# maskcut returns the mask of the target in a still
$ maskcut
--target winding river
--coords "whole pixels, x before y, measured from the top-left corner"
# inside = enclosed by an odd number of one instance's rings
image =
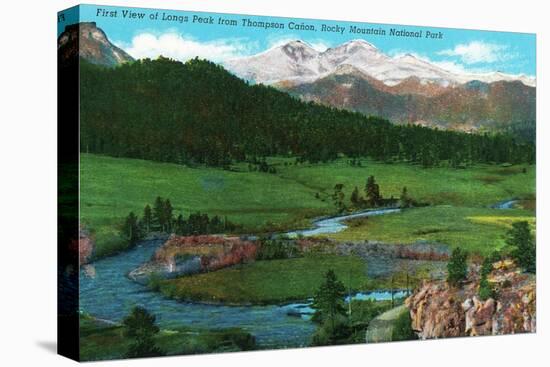
[[[154,252],[164,241],[155,241],[143,241],[134,248],[126,252],[94,262],[93,277],[81,270],[80,277],[80,309],[101,319],[117,322],[127,315],[133,306],[142,305],[155,314],[159,325],[164,328],[183,326],[202,328],[217,328],[240,327],[254,335],[259,346],[266,348],[298,347],[307,345],[316,326],[310,321],[312,311],[308,302],[283,305],[255,306],[230,306],[180,302],[163,297],[160,293],[150,291],[144,286],[130,280],[126,274],[151,258]],[[287,232],[288,236],[311,236],[326,233],[336,233],[347,228],[343,222],[350,219],[394,213],[400,209],[387,209],[371,210],[353,214],[315,220],[312,229]],[[391,298],[391,293],[386,291],[364,293],[360,293],[352,297],[359,299],[386,300]],[[393,294],[396,298],[405,296],[405,292],[401,291]]]
[[[511,200],[507,200],[499,202],[491,206],[491,208],[496,209],[513,209],[515,204],[519,201],[516,199],[509,199]]]
[[[306,237],[310,236],[314,236],[322,234],[331,234],[343,231],[348,226],[343,222],[350,220],[360,218],[382,215],[394,213],[401,211],[399,208],[385,208],[381,209],[367,210],[351,214],[318,219],[313,222],[313,228],[293,231],[285,233],[288,237],[295,237],[302,236]]]

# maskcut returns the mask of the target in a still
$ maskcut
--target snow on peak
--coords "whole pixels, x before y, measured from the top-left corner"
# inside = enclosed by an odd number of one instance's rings
[[[292,59],[297,62],[310,60],[318,55],[318,51],[317,51],[312,47],[300,40],[292,41],[280,46],[280,48],[286,55]]]
[[[313,81],[335,72],[339,74],[360,72],[376,79],[391,87],[409,78],[417,78],[423,83],[436,83],[442,86],[462,84],[472,80],[479,80],[488,83],[501,80],[508,81],[518,80],[529,86],[535,86],[535,79],[524,75],[513,75],[505,74],[499,71],[485,74],[463,73],[450,72],[422,58],[410,53],[395,57],[389,57],[368,41],[361,39],[355,39],[321,52],[315,50],[312,46],[301,40],[294,40],[252,56],[229,61],[225,63],[226,67],[240,77],[259,83],[271,84],[284,81],[292,81],[296,83]]]
[[[374,45],[367,41],[362,39],[355,39],[346,42],[339,47],[344,47],[348,49],[359,48],[367,49],[370,50],[374,50],[378,51],[378,48],[374,46]]]

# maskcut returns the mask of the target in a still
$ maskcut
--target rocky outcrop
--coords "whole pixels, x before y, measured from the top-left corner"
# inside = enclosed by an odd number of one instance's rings
[[[108,67],[114,67],[134,60],[131,56],[111,42],[103,30],[97,27],[96,22],[82,22],[76,24],[66,25],[64,32],[58,37],[58,52],[59,62],[61,65],[73,62],[79,57],[84,59],[91,63]]]
[[[435,243],[419,242],[411,244],[392,244],[373,241],[364,241],[362,242],[354,242],[338,243],[336,246],[339,252],[346,255],[351,254],[355,254],[362,257],[367,258],[374,256],[382,256],[400,259],[415,260],[438,261],[447,261],[451,252],[447,245]]]
[[[496,291],[496,299],[481,300],[479,296],[479,267],[472,266],[468,279],[459,287],[452,287],[443,281],[426,281],[405,301],[410,311],[413,329],[421,339],[439,338],[465,336],[494,335],[536,332],[536,291],[534,275],[524,273],[510,260],[506,260],[493,264],[493,270],[488,277],[488,281]]]
[[[216,270],[237,264],[254,260],[256,256],[258,245],[252,241],[243,240],[239,238],[213,235],[178,236],[173,235],[155,252],[151,260],[129,273],[130,278],[141,283],[146,283],[153,273],[162,278],[170,278]]]
[[[81,227],[79,231],[78,251],[79,253],[79,262],[80,266],[86,265],[91,259],[95,248],[95,244],[93,239],[88,230],[82,227]]]

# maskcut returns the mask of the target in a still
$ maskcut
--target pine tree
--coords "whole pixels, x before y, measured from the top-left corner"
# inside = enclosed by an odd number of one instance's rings
[[[528,221],[520,221],[512,224],[512,228],[507,232],[507,244],[514,248],[512,255],[520,266],[523,267],[526,272],[535,273],[536,271],[536,245]]]
[[[165,221],[164,226],[164,230],[169,233],[172,229],[173,217],[173,208],[169,199],[166,199],[164,203],[163,211],[164,221]]]
[[[148,203],[144,208],[142,222],[146,233],[150,233],[152,224],[153,220],[153,217],[151,208]]]
[[[356,186],[353,191],[351,195],[350,200],[353,206],[358,207],[362,206],[361,205],[363,200],[362,197],[361,197],[357,186]]]
[[[480,274],[480,278],[479,291],[478,291],[480,299],[485,301],[489,298],[496,299],[497,293],[488,280],[489,275],[493,269],[493,264],[496,260],[494,253],[484,259],[481,268]]]
[[[139,306],[135,306],[127,317],[125,317],[122,323],[124,327],[124,336],[128,338],[133,339],[133,343],[129,347],[128,351],[125,355],[129,358],[150,357],[161,356],[163,354],[159,348],[155,346],[154,337],[160,330],[155,323],[156,317],[148,312],[145,308]]]
[[[400,206],[403,208],[408,208],[412,206],[412,201],[408,194],[408,192],[407,187],[403,187],[402,192],[400,196]]]
[[[175,222],[175,233],[179,235],[187,235],[185,226],[185,222],[184,218],[182,214],[179,214]]]
[[[468,255],[467,251],[461,249],[460,247],[456,247],[453,251],[447,265],[448,274],[447,279],[448,283],[455,286],[459,284],[462,281],[466,279],[467,275],[468,266],[467,261]]]
[[[342,184],[336,184],[334,188],[334,192],[332,197],[336,208],[339,212],[342,212],[345,208],[344,202],[345,194],[343,193],[343,189],[344,185]]]
[[[131,211],[126,218],[123,227],[123,232],[131,245],[138,241],[141,237],[140,229],[138,223],[138,217]]]
[[[332,269],[329,269],[325,275],[325,279],[316,293],[313,301],[312,308],[316,310],[314,318],[318,321],[325,322],[330,322],[333,330],[337,316],[346,316],[346,310],[344,306],[344,298],[346,291],[344,284],[337,279],[336,275]]]
[[[365,187],[366,199],[367,204],[371,207],[375,207],[379,205],[381,202],[382,198],[379,191],[379,186],[375,181],[375,177],[373,176],[369,176]]]
[[[153,208],[153,219],[159,231],[163,231],[164,230],[165,222],[165,208],[164,201],[159,195],[155,200]]]

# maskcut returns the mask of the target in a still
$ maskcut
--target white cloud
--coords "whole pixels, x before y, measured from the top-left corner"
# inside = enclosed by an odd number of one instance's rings
[[[513,56],[510,54],[506,53],[508,46],[499,44],[482,42],[483,41],[473,41],[467,44],[458,44],[452,49],[443,50],[438,52],[439,55],[448,56],[459,57],[463,63],[469,64],[484,63],[493,63],[507,60]]]
[[[185,61],[195,57],[204,58],[216,62],[222,62],[229,59],[244,56],[250,54],[256,47],[255,43],[248,42],[242,39],[219,39],[211,41],[200,42],[189,36],[178,33],[175,31],[170,31],[159,35],[147,32],[141,33],[133,37],[130,43],[120,45],[124,50],[136,59],[147,58],[156,58],[159,56],[169,57],[181,61]]]

